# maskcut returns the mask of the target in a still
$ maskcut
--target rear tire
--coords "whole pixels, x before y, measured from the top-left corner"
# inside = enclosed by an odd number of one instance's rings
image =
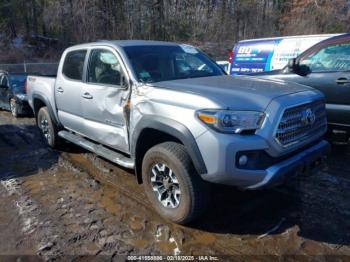
[[[180,144],[172,142],[166,142],[155,146],[148,150],[144,157],[142,165],[142,176],[146,194],[151,203],[158,213],[165,218],[179,224],[185,224],[199,217],[205,210],[208,204],[209,192],[209,185],[198,175],[184,146]]]
[[[10,110],[13,117],[17,118],[19,115],[19,108],[17,103],[15,99],[13,98],[11,98],[10,101]]]
[[[39,109],[37,116],[37,124],[39,128],[44,139],[49,146],[53,148],[57,148],[61,143],[61,141],[58,135],[58,129],[56,125],[53,122],[48,111],[47,107],[43,107]]]

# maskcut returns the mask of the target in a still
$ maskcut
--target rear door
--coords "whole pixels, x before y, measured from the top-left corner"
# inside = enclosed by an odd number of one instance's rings
[[[130,91],[127,84],[128,82],[125,68],[119,55],[114,49],[106,47],[100,47],[90,50],[86,83],[83,88],[82,93],[82,110],[85,118],[84,123],[87,136],[92,139],[103,144],[124,152],[129,152],[128,137],[128,128],[127,121],[128,117],[127,106]]]
[[[55,85],[55,92],[56,104],[60,121],[66,128],[78,133],[85,135],[84,122],[84,118],[81,101],[82,99],[82,92],[84,68],[86,58],[87,50],[74,50],[66,53],[63,64],[60,65],[59,72]]]

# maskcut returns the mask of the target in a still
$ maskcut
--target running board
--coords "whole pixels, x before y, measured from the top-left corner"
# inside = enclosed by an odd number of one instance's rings
[[[61,131],[57,133],[61,137],[94,153],[112,162],[129,169],[133,169],[134,167],[134,162],[129,158],[123,155],[105,147],[99,144],[97,144],[86,139],[80,136],[67,131]]]

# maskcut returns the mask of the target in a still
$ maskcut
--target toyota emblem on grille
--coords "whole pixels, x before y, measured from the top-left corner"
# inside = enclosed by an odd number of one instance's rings
[[[316,120],[316,118],[315,114],[312,110],[312,109],[309,108],[304,111],[303,110],[302,122],[304,125],[305,126],[310,126],[314,124]]]

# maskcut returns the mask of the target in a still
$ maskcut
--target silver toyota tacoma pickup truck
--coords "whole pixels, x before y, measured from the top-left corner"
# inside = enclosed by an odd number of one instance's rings
[[[258,189],[280,184],[299,173],[309,169],[322,160],[329,147],[327,142],[322,139],[327,127],[324,98],[321,93],[311,88],[298,84],[244,77],[233,77],[226,75],[220,67],[207,56],[192,46],[173,43],[152,41],[103,41],[70,47],[63,53],[56,77],[28,76],[28,101],[36,115],[37,124],[49,146],[56,147],[65,139],[117,164],[127,168],[134,169],[138,182],[143,183],[146,194],[154,208],[165,218],[178,223],[187,223],[200,215],[205,209],[210,197],[208,182],[230,185],[243,189]]]

